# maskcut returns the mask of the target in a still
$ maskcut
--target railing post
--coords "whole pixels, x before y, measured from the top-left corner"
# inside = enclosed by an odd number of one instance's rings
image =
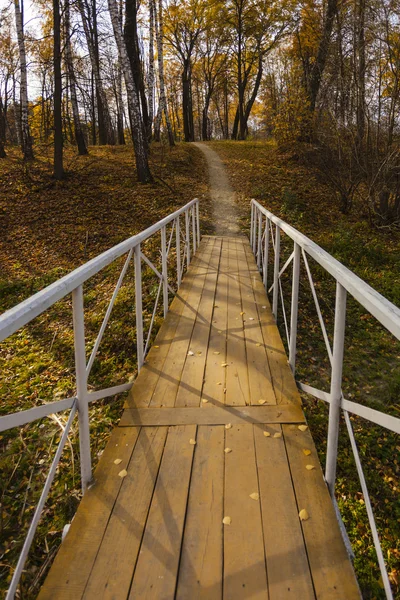
[[[258,210],[256,206],[254,207],[253,220],[253,226],[252,245],[252,249],[254,256],[256,253],[256,239],[257,219],[257,214]]]
[[[259,211],[258,218],[258,229],[257,250],[257,266],[259,271],[261,270],[262,258],[262,213],[263,212]]]
[[[278,225],[276,225],[275,244],[274,269],[274,279],[273,284],[274,282],[273,293],[273,304],[272,311],[276,321],[277,321],[278,307],[279,278],[280,251],[280,229]]]
[[[293,373],[295,373],[296,353],[297,333],[298,311],[299,286],[300,264],[300,246],[296,243],[294,243],[293,273],[292,276],[292,288],[291,311],[290,333],[289,354],[289,364]]]
[[[192,234],[193,250],[193,254],[195,253],[197,248],[196,239],[196,230],[195,211],[195,207],[193,204],[192,208],[191,213],[192,211]]]
[[[180,287],[181,283],[181,254],[180,231],[180,220],[179,215],[176,219],[175,225],[176,237],[176,258],[177,280],[177,284],[178,288]]]
[[[74,338],[75,364],[77,395],[77,407],[79,426],[79,439],[82,493],[86,493],[85,492],[92,479],[89,423],[86,360],[85,337],[84,314],[83,285],[80,285],[72,291],[73,322]]]
[[[135,289],[136,311],[136,328],[137,350],[137,354],[138,372],[139,372],[144,362],[143,331],[142,297],[142,285],[141,262],[141,247],[139,243],[134,249],[135,280]]]
[[[346,289],[337,281],[336,290],[335,319],[334,328],[334,336],[330,394],[331,400],[329,410],[329,416],[326,465],[325,477],[331,496],[334,496],[336,473],[340,410],[341,406],[343,361],[344,351],[345,322],[346,314]]]
[[[268,265],[269,249],[269,220],[267,216],[266,218],[265,230],[264,247],[264,252],[263,275],[263,283],[266,290],[267,288]]]
[[[169,302],[168,293],[168,276],[167,253],[166,228],[165,225],[161,230],[161,242],[162,264],[163,290],[164,319],[168,312],[168,306]]]
[[[254,211],[254,204],[252,200],[251,202],[251,212],[250,231],[250,245],[252,249],[253,247],[253,229]]]
[[[200,244],[201,239],[200,236],[200,228],[199,209],[199,200],[197,200],[196,203],[196,209],[197,227],[197,246],[201,245]]]
[[[189,213],[187,209],[185,212],[185,225],[186,245],[186,255],[187,267],[189,267],[190,261],[190,232]]]

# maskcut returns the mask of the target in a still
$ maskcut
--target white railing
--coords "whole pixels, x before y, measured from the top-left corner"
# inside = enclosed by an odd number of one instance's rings
[[[200,241],[199,201],[194,199],[183,207],[142,232],[126,240],[88,262],[0,316],[0,343],[67,295],[72,294],[72,301],[76,381],[76,396],[0,417],[0,432],[29,423],[49,415],[70,409],[70,414],[53,460],[7,593],[7,600],[14,598],[27,556],[76,412],[78,416],[82,491],[86,490],[92,480],[92,474],[89,427],[89,403],[127,391],[132,386],[131,382],[96,391],[89,391],[87,382],[114,304],[133,256],[135,279],[135,298],[137,357],[137,372],[141,369],[150,343],[153,326],[162,290],[164,318],[168,312],[169,292],[176,293],[169,283],[168,258],[174,239],[176,247],[176,283],[179,288],[184,270],[188,267]],[[86,354],[85,337],[83,284],[124,254],[126,259],[105,315],[92,351],[88,360]],[[142,261],[152,269],[159,280],[159,284],[151,320],[145,337],[142,303]],[[143,242],[159,232],[161,239],[161,273],[141,250]]]
[[[278,308],[280,300],[289,352],[289,364],[295,376],[296,350],[299,302],[300,263],[302,257],[326,347],[331,368],[330,391],[323,391],[296,380],[299,389],[329,404],[329,417],[325,479],[334,503],[340,412],[343,412],[361,486],[386,595],[389,600],[393,597],[367,487],[349,413],[359,416],[398,434],[400,433],[400,419],[345,399],[342,392],[342,376],[344,352],[347,292],[351,295],[400,341],[400,310],[311,240],[267,210],[256,201],[252,199],[251,210],[250,243],[267,292],[272,292],[272,311],[276,321],[278,317]],[[333,350],[331,347],[314,284],[308,260],[309,255],[336,280],[336,297],[334,327]],[[290,320],[286,314],[281,278],[292,262],[292,283]],[[282,232],[293,241],[293,251],[281,268],[280,262],[281,236]],[[268,274],[271,248],[273,252],[273,264],[272,285],[268,288]]]

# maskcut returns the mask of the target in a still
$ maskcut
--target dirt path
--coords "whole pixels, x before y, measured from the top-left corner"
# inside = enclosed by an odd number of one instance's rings
[[[230,183],[223,163],[216,152],[203,143],[194,143],[194,145],[204,153],[208,164],[210,184],[210,191],[213,209],[212,219],[216,235],[235,235],[240,234],[238,219],[239,216],[236,201],[235,193]]]

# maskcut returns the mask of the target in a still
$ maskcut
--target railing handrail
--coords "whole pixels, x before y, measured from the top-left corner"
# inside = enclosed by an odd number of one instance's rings
[[[22,302],[0,315],[0,342],[8,337],[45,311],[56,302],[60,300],[111,263],[137,246],[170,223],[199,201],[195,198],[181,208],[139,233],[123,241],[102,253]]]
[[[366,309],[400,341],[400,309],[374,289],[363,280],[309,238],[266,209],[255,200],[253,199],[252,204],[275,224],[300,246],[328,272]]]

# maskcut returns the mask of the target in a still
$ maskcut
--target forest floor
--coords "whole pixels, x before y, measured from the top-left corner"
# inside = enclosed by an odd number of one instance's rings
[[[70,149],[66,153],[67,178],[60,183],[51,179],[51,157],[44,148],[32,164],[24,166],[17,151],[10,150],[8,158],[0,163],[0,313],[106,249],[150,225],[196,196],[201,198],[202,233],[213,233],[213,209],[208,193],[208,178],[205,158],[195,146],[181,144],[171,151],[166,146],[152,146],[151,162],[156,183],[143,187],[136,182],[132,147],[91,148],[89,157],[76,157]],[[335,195],[318,173],[304,164],[296,150],[279,151],[271,142],[217,142],[207,145],[218,152],[227,169],[231,187],[236,191],[236,209],[241,230],[248,233],[251,197],[256,199],[318,243],[394,303],[400,306],[400,233],[370,228],[362,203],[357,203],[351,215],[342,215]],[[74,389],[72,324],[70,300],[65,300],[0,345],[0,388],[2,413],[27,408],[56,397],[66,397]],[[0,591],[6,588],[41,490],[65,419],[61,414],[59,422],[49,420],[0,435],[1,504],[0,525],[0,572]],[[399,416],[400,375],[397,365],[400,347],[367,313],[349,300],[344,381],[344,396]],[[399,594],[400,572],[400,521],[398,443],[396,436],[354,418],[353,423],[383,543],[384,553],[394,590]],[[80,497],[77,435],[74,430],[61,462],[23,579],[22,598],[34,598],[59,544],[63,525],[71,520]],[[356,553],[355,566],[366,600],[384,597],[350,446],[341,427],[337,493],[341,510]],[[122,288],[95,365],[90,385],[109,387],[135,374],[135,330],[131,311],[126,310],[134,301],[128,286]],[[300,292],[298,375],[302,381],[329,390],[329,371],[325,348],[306,282],[302,278]],[[118,261],[84,292],[88,347],[94,340],[121,267]],[[93,457],[99,456],[121,408],[121,400],[110,399],[95,404],[90,415]],[[304,397],[306,414],[323,463],[326,457],[327,408],[320,402]],[[333,330],[334,283],[314,263],[310,264],[329,333]],[[145,281],[144,310],[151,314],[156,288],[153,278]],[[285,297],[289,298],[289,282],[282,281]],[[157,254],[157,246],[146,248],[150,257]],[[283,237],[283,253],[290,251]]]
[[[249,205],[252,198],[308,236],[396,305],[400,307],[400,231],[374,228],[368,223],[368,214],[361,198],[356,199],[352,212],[347,215],[341,214],[339,200],[320,173],[304,162],[302,148],[295,147],[279,150],[273,142],[213,142],[209,144],[222,158],[236,194],[241,227],[244,232],[249,232]],[[348,302],[343,390],[346,398],[400,417],[400,343],[377,323],[375,319],[349,297]],[[351,417],[378,527],[381,535],[383,552],[396,598],[400,598],[400,475],[398,436],[356,417]],[[364,501],[345,426],[342,420],[339,444],[337,492],[338,503],[355,553],[355,567],[365,600],[385,598],[367,518]],[[310,289],[303,264],[300,284],[297,371],[297,378],[317,388],[330,391],[330,366]],[[310,266],[324,319],[332,345],[335,292],[335,282],[310,258]],[[303,394],[306,415],[323,465],[325,465],[328,405]],[[282,264],[294,248],[284,235],[281,240]],[[286,310],[290,311],[290,277],[282,281]],[[285,335],[282,311],[279,316],[282,339]]]

